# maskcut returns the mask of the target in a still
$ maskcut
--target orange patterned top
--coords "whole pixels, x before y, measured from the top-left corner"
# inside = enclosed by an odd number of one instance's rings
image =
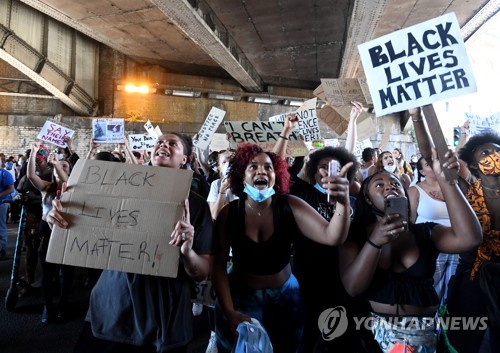
[[[491,216],[487,207],[480,178],[478,180],[470,185],[466,195],[466,197],[476,214],[481,224],[483,235],[483,242],[479,245],[476,257],[473,266],[470,277],[471,280],[474,279],[475,275],[483,262],[491,260],[492,255],[500,256],[500,230],[495,230],[491,229]]]

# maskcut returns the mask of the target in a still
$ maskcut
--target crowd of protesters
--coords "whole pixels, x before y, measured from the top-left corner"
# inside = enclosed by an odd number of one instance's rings
[[[165,241],[180,248],[179,273],[175,279],[104,270],[88,272],[93,286],[85,325],[74,352],[186,352],[193,337],[193,314],[200,314],[201,303],[192,304],[192,285],[210,275],[217,297],[215,308],[208,308],[211,334],[206,353],[233,352],[238,340],[238,328],[245,322],[260,321],[276,353],[360,352],[478,352],[481,345],[489,347],[488,352],[498,352],[500,332],[499,288],[500,228],[500,135],[490,132],[468,138],[465,133],[456,153],[450,150],[441,160],[431,144],[419,109],[410,112],[422,157],[405,161],[401,149],[366,148],[358,162],[349,140],[345,147],[325,147],[310,151],[309,155],[289,164],[284,153],[289,135],[298,122],[298,116],[288,115],[274,151],[266,151],[256,145],[244,144],[234,149],[207,152],[193,149],[191,137],[173,131],[160,136],[150,156],[134,154],[125,142],[120,149],[106,151],[104,146],[91,141],[87,158],[117,163],[193,170],[191,191],[183,206],[185,215],[165,237]],[[68,139],[68,148],[53,150],[35,141],[25,155],[16,158],[1,156],[0,198],[22,200],[25,210],[25,270],[19,296],[31,295],[37,264],[41,264],[41,280],[44,305],[40,322],[47,324],[64,321],[67,308],[71,305],[72,267],[45,262],[52,227],[71,228],[58,197],[79,157],[74,152]],[[6,222],[19,222],[20,211],[15,202],[2,202],[0,218],[0,260],[6,257]],[[438,324],[445,317],[487,318],[487,328],[446,330]],[[403,213],[386,212],[387,203],[405,199]],[[352,322],[355,317],[371,318],[371,328],[360,329]],[[459,183],[449,183],[443,169],[458,171]],[[329,336],[344,319],[350,325],[337,337]],[[363,107],[354,102],[350,118],[355,122]],[[331,174],[330,161],[337,161],[337,173]]]

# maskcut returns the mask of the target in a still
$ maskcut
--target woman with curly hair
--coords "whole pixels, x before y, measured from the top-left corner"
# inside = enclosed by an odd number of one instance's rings
[[[305,202],[298,198],[287,194],[289,186],[289,176],[285,160],[271,152],[266,152],[257,145],[244,144],[239,147],[232,161],[229,177],[232,192],[240,197],[222,209],[216,221],[217,249],[213,271],[213,278],[218,300],[216,306],[216,328],[219,352],[230,352],[236,342],[236,329],[239,324],[252,318],[259,320],[267,331],[276,353],[297,352],[303,328],[303,314],[298,283],[291,271],[290,254],[293,241],[301,234],[319,243],[333,246],[342,244],[348,232],[350,220],[348,181],[345,176],[352,163],[345,164],[338,177],[327,177],[327,170],[322,170],[321,186],[338,201],[335,213],[329,223]],[[233,270],[228,276],[226,269],[230,246],[232,250]]]
[[[465,165],[460,169],[461,187],[481,224],[483,235],[483,242],[471,251],[460,254],[460,259],[454,280],[450,283],[448,311],[451,317],[465,317],[477,319],[488,317],[488,324],[491,352],[500,352],[500,309],[498,305],[500,301],[500,154],[500,134],[492,132],[486,132],[472,137],[459,152],[459,156]],[[452,330],[448,334],[452,344],[460,353],[477,352],[485,334],[485,329],[470,329],[468,330]]]

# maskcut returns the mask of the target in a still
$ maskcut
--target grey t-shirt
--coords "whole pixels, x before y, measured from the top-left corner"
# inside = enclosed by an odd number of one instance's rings
[[[192,327],[191,298],[192,280],[185,272],[181,258],[177,278],[167,278],[113,271],[104,271],[91,293],[89,310],[87,314],[87,319],[91,324],[92,330],[95,337],[112,341],[137,345],[155,345],[158,353],[177,347],[187,345],[192,338]],[[195,231],[193,250],[199,255],[212,253],[212,219],[207,202],[200,196],[195,193],[191,192],[189,198],[190,219]]]

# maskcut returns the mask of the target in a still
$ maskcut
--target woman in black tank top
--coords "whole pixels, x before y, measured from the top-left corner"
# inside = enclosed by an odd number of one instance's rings
[[[340,250],[340,268],[342,281],[348,293],[352,296],[367,299],[371,307],[371,329],[382,351],[388,352],[403,344],[421,352],[431,352],[435,350],[436,336],[434,318],[439,300],[432,285],[436,259],[439,252],[456,253],[470,250],[481,242],[481,230],[477,219],[456,184],[450,184],[446,180],[435,150],[433,150],[432,165],[447,204],[454,207],[448,207],[452,228],[429,223],[415,225],[406,221],[409,207],[404,211],[391,213],[382,211],[387,204],[408,196],[399,178],[394,174],[384,171],[378,172],[364,181],[356,208],[356,214],[347,240]],[[458,169],[458,161],[452,153],[448,152],[445,167]],[[414,330],[408,329],[408,319],[413,319]]]
[[[216,328],[219,352],[230,352],[236,342],[236,330],[239,324],[252,318],[259,320],[267,331],[275,353],[289,353],[298,351],[303,323],[300,293],[297,281],[291,272],[290,259],[291,245],[295,237],[301,233],[315,242],[333,246],[342,244],[348,232],[350,220],[349,184],[345,176],[352,163],[348,163],[336,177],[328,177],[324,169],[323,186],[337,201],[337,209],[329,223],[303,200],[287,194],[289,186],[289,176],[284,159],[255,145],[240,145],[231,162],[230,180],[232,193],[240,197],[222,209],[216,221],[216,253],[213,271],[213,279],[218,299],[216,306]],[[230,247],[233,251],[233,272],[228,276],[226,269]]]

